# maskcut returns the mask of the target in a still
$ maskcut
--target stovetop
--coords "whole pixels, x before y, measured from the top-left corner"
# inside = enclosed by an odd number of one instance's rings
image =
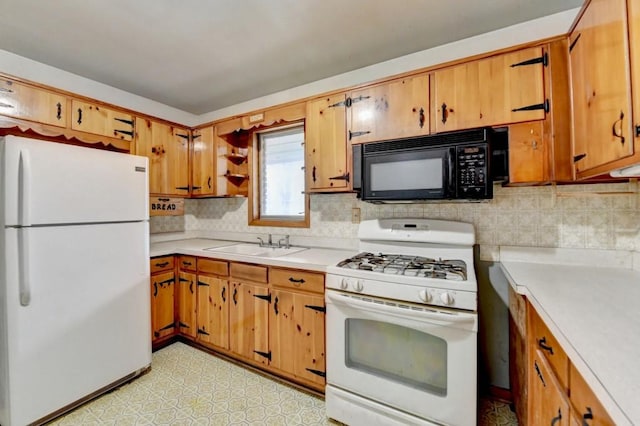
[[[355,256],[338,263],[338,267],[382,273],[388,274],[462,281],[467,280],[467,268],[466,264],[463,260],[455,259],[436,259],[425,257],[408,255],[362,252]]]

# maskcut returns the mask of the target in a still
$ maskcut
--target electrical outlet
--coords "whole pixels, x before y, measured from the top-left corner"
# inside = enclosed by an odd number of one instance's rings
[[[352,223],[356,224],[360,223],[361,219],[361,212],[360,208],[355,207],[353,208],[352,209]]]

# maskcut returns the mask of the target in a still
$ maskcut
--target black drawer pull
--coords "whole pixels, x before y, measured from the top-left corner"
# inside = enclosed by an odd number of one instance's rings
[[[553,349],[553,347],[546,344],[546,337],[544,337],[540,339],[539,338],[538,343],[539,347],[544,350],[549,352],[550,356],[554,354]]]
[[[301,279],[296,279],[292,277],[290,277],[289,280],[290,282],[299,284],[303,284],[305,281],[304,279],[300,278]]]
[[[164,267],[170,264],[168,263],[170,262],[164,262],[160,263],[156,263],[155,266],[158,267]]]

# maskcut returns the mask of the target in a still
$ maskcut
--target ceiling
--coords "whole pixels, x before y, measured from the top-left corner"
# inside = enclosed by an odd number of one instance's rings
[[[366,66],[532,19],[581,6],[583,0],[301,0],[92,0],[0,0],[0,49],[148,98],[193,114],[201,114]]]

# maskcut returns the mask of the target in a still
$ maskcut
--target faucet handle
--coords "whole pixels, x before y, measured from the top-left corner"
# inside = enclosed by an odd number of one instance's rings
[[[285,235],[284,238],[280,239],[278,242],[278,247],[282,247],[282,243],[284,240],[284,248],[289,249],[290,247],[289,239],[289,235]]]
[[[262,238],[261,237],[257,237],[257,238],[259,241],[259,246],[262,247],[264,246],[264,242]]]

